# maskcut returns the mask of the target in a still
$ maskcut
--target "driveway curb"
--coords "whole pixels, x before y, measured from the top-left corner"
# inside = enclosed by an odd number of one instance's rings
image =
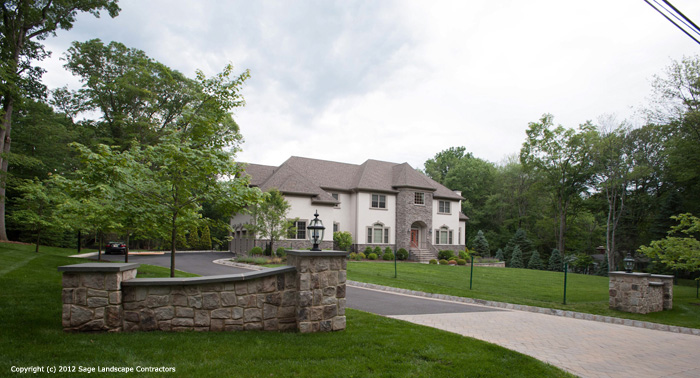
[[[350,286],[365,288],[416,296],[472,304],[476,304],[500,308],[544,314],[579,319],[622,325],[669,332],[700,336],[700,329],[675,326],[643,321],[627,319],[562,310],[523,305],[492,301],[462,297],[440,294],[436,294],[423,292],[355,281],[347,280],[346,284]]]

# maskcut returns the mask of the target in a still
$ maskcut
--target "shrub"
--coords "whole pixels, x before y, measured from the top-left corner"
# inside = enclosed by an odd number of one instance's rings
[[[257,246],[255,247],[253,247],[249,252],[250,255],[254,256],[259,255],[263,255],[263,250],[261,247]]]
[[[361,252],[357,254],[357,259],[358,261],[366,258],[366,254]]]
[[[356,260],[357,254],[358,253],[352,252],[348,255],[348,259],[352,260]]]
[[[457,260],[457,265],[466,265],[467,261],[464,259],[461,258]]]
[[[337,245],[338,249],[343,251],[347,251],[352,244],[352,236],[349,232],[345,231],[333,232],[333,240]]]
[[[559,250],[557,249],[553,249],[550,258],[548,262],[548,270],[553,271],[563,271],[563,266],[562,257]]]
[[[464,259],[465,260],[469,259],[469,254],[465,251],[459,251],[458,255],[460,259]]]
[[[364,253],[366,255],[368,255],[373,252],[373,249],[369,246],[365,248]]]
[[[490,255],[489,243],[484,235],[482,230],[479,230],[477,234],[474,238],[472,243],[473,245],[473,249],[476,253],[478,255],[486,257],[489,257]]]
[[[409,256],[409,252],[407,251],[403,248],[400,248],[396,253],[397,259],[400,260],[407,260]]]
[[[383,260],[387,261],[394,260],[394,254],[391,252],[385,252],[382,257],[383,259]]]
[[[457,261],[453,259],[451,260],[449,260],[448,263],[450,265],[456,265],[457,263]]]
[[[378,256],[378,255],[374,253],[371,253],[366,257],[370,260],[377,260]]]
[[[497,261],[505,261],[503,250],[499,248],[496,253],[495,257]]]
[[[537,250],[533,251],[532,255],[528,263],[528,269],[535,269],[540,270],[544,269],[544,267]]]
[[[429,264],[434,265],[436,265],[438,263],[436,259],[431,259],[430,261],[429,259]]]
[[[439,262],[440,265],[446,265],[448,264],[448,260],[444,259],[440,259]]]
[[[391,247],[387,247],[384,249],[384,253],[392,253],[393,255],[393,251]]]
[[[440,250],[438,254],[438,259],[443,260],[448,260],[454,257],[454,252],[450,250]]]
[[[376,246],[373,251],[378,256],[380,256],[382,254],[382,250],[381,247],[377,246]]]
[[[278,249],[277,247],[276,254],[277,256],[282,257],[286,256],[286,251],[284,247],[279,247]]]

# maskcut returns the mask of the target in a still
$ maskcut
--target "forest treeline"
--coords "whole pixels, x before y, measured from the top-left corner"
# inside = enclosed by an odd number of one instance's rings
[[[575,128],[557,125],[552,115],[546,113],[540,120],[529,123],[521,150],[498,164],[474,156],[463,147],[452,147],[438,153],[424,163],[424,173],[453,190],[460,190],[464,198],[462,210],[470,219],[467,225],[468,248],[472,246],[480,229],[488,241],[493,256],[499,248],[504,248],[519,229],[524,231],[545,262],[555,248],[565,256],[586,255],[601,253],[597,248],[603,246],[611,267],[620,267],[624,256],[629,252],[634,256],[639,247],[666,236],[675,222],[671,217],[685,213],[698,214],[700,210],[700,58],[694,57],[672,63],[663,74],[655,76],[653,83],[653,100],[644,110],[645,124],[635,126],[608,116],[596,124],[589,121]],[[651,268],[663,272],[666,268],[652,262]]]

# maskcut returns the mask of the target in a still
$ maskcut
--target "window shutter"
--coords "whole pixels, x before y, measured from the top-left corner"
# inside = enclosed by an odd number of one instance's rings
[[[368,244],[372,244],[372,229],[373,228],[369,227],[367,229],[367,242]]]

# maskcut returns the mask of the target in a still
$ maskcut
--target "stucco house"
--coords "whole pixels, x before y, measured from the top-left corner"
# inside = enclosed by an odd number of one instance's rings
[[[363,251],[368,246],[395,249],[404,248],[409,251],[409,260],[426,261],[437,256],[439,250],[447,249],[456,251],[465,249],[465,230],[467,217],[461,213],[461,192],[452,191],[416,170],[406,163],[400,164],[374,160],[368,160],[359,165],[299,157],[291,157],[278,167],[247,163],[244,173],[250,177],[250,185],[265,191],[276,187],[292,207],[288,214],[290,219],[298,218],[297,231],[275,245],[287,248],[309,248],[306,227],[317,211],[326,228],[321,249],[333,249],[333,231],[347,231],[353,235],[353,251]],[[246,253],[255,245],[264,247],[266,242],[248,234],[244,226],[252,220],[249,214],[239,214],[230,219],[234,237],[230,244],[230,251],[237,253]]]

